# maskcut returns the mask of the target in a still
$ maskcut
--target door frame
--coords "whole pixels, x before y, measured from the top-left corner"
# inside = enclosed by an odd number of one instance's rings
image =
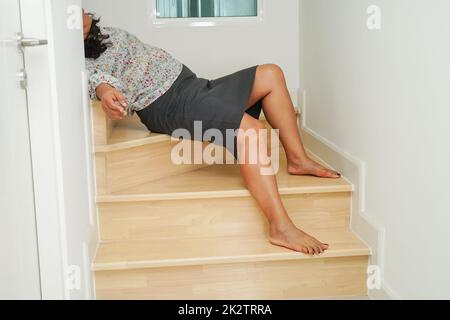
[[[57,66],[56,45],[61,46],[61,37],[55,34],[59,25],[55,18],[56,9],[61,14],[69,13],[63,3],[70,2],[59,0],[20,0],[21,8],[23,33],[28,37],[48,39],[48,46],[25,49],[25,64],[29,79],[27,89],[33,173],[34,179],[35,203],[40,267],[42,299],[95,299],[93,276],[90,269],[98,242],[98,224],[95,204],[92,145],[88,98],[81,84],[86,85],[83,73],[79,75],[80,86],[76,94],[83,102],[84,132],[73,132],[85,136],[86,147],[83,153],[76,155],[78,161],[85,162],[88,168],[86,173],[88,182],[85,190],[77,190],[81,193],[87,192],[86,197],[79,197],[85,207],[89,207],[89,223],[86,227],[88,235],[86,240],[75,247],[68,236],[68,221],[72,222],[76,219],[68,202],[67,173],[64,168],[64,157],[67,157],[67,149],[73,141],[61,135],[62,124],[60,114],[62,106],[60,102],[59,82]],[[81,0],[71,0],[70,5],[81,7]],[[84,63],[84,57],[80,56],[74,63]],[[84,276],[82,280],[77,278],[81,271]],[[78,32],[82,41],[82,27]],[[80,270],[74,269],[74,260]],[[77,281],[81,281],[80,288],[76,287]]]

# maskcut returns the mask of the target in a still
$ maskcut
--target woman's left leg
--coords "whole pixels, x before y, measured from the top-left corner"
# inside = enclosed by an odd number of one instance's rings
[[[277,65],[270,64],[262,65],[257,68],[255,80],[251,96],[246,107],[254,106],[258,101],[262,100],[265,115],[271,126],[275,129],[279,129],[280,139],[285,149],[288,162],[288,173],[295,175],[311,175],[328,178],[339,178],[341,174],[325,168],[309,158],[305,151],[298,128],[297,119],[287,86],[283,72]]]
[[[299,229],[290,218],[282,202],[275,175],[263,175],[262,170],[267,167],[261,163],[261,158],[256,157],[256,161],[252,163],[250,160],[251,156],[260,148],[267,150],[267,139],[261,131],[265,129],[265,125],[249,115],[245,114],[239,128],[243,130],[238,134],[237,143],[241,172],[247,188],[254,198],[265,215],[269,224],[269,239],[272,244],[307,254],[320,254],[328,249],[328,245],[323,243]],[[249,138],[244,134],[250,130],[255,133],[255,140]]]

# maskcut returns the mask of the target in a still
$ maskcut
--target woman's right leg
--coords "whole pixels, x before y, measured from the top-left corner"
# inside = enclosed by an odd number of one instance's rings
[[[265,115],[270,125],[275,129],[279,129],[279,135],[285,151],[288,163],[287,168],[288,172],[293,175],[312,175],[325,178],[340,178],[340,174],[332,170],[326,168],[314,161],[307,155],[301,138],[298,126],[297,119],[292,101],[290,97],[283,71],[278,65],[270,64],[257,66],[254,84],[251,96],[248,102],[248,107],[252,106],[261,99]]]
[[[329,246],[324,244],[297,228],[289,217],[283,204],[278,189],[276,178],[274,175],[262,175],[261,170],[266,167],[261,163],[261,159],[255,164],[250,164],[248,160],[253,149],[249,146],[250,140],[241,132],[238,136],[238,148],[241,154],[241,163],[240,165],[243,178],[249,191],[256,200],[267,218],[269,223],[270,241],[272,244],[284,247],[307,254],[319,254],[324,252]],[[258,133],[266,128],[263,123],[245,114],[240,128],[244,132],[248,130],[254,130]],[[267,139],[257,134],[257,139],[264,139],[263,141],[259,140],[258,144],[267,150]]]

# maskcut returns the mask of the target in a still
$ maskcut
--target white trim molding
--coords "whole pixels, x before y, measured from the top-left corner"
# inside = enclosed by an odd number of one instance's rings
[[[299,106],[301,110],[301,126],[302,136],[306,149],[312,154],[320,159],[330,167],[342,173],[344,178],[354,185],[354,191],[352,195],[351,230],[371,249],[372,253],[370,260],[370,265],[375,265],[379,267],[381,271],[381,288],[378,290],[369,290],[369,297],[373,299],[398,299],[398,295],[396,295],[384,278],[385,262],[384,263],[385,251],[385,227],[373,218],[366,210],[365,198],[366,196],[366,163],[362,160],[352,155],[319,134],[307,125],[307,110],[306,91],[299,95]]]
[[[93,163],[91,126],[89,121],[90,109],[86,88],[85,75],[78,73],[84,65],[84,57],[78,54],[82,52],[82,30],[59,28],[66,23],[65,14],[68,3],[81,7],[81,0],[21,0],[24,32],[29,36],[48,40],[48,45],[27,50],[25,54],[25,63],[29,75],[28,100],[36,215],[42,299],[46,300],[79,299],[92,299],[94,295],[94,282],[92,276],[91,265],[98,242],[97,218],[94,191]],[[70,45],[72,56],[66,57],[59,55],[66,46]],[[69,59],[72,65],[63,62]],[[80,92],[76,88],[85,88]],[[80,111],[82,101],[84,109]]]
[[[156,4],[157,0],[150,0],[150,20],[152,25],[159,28],[164,27],[205,27],[228,26],[240,26],[261,24],[265,23],[265,13],[264,9],[266,0],[257,0],[257,9],[258,13],[257,16],[227,17],[216,17],[194,18],[157,18],[157,6]]]

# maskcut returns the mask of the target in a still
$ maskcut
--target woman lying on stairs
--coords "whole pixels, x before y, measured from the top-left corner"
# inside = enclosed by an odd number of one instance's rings
[[[305,151],[298,128],[296,114],[287,87],[283,72],[277,65],[269,64],[254,66],[213,81],[199,78],[187,67],[163,50],[143,43],[134,36],[120,29],[99,26],[99,21],[90,14],[84,13],[84,32],[85,52],[87,68],[90,74],[89,87],[91,99],[100,99],[104,112],[113,120],[119,120],[136,112],[144,125],[152,132],[172,135],[176,129],[186,129],[193,135],[194,121],[202,121],[202,130],[217,129],[225,133],[228,128],[241,132],[252,129],[257,132],[266,129],[264,124],[258,120],[262,109],[271,127],[279,130],[280,139],[286,153],[288,173],[292,175],[311,175],[324,178],[339,178],[341,174],[325,168],[309,158]],[[267,218],[270,226],[269,231],[270,243],[310,255],[320,254],[327,250],[328,246],[297,228],[288,215],[278,190],[276,175],[261,175],[263,164],[259,161],[251,163],[239,161],[243,178],[248,189],[257,202]],[[233,141],[235,149],[241,152],[239,159],[249,159],[250,148],[245,147],[247,139],[240,133],[236,133]]]

